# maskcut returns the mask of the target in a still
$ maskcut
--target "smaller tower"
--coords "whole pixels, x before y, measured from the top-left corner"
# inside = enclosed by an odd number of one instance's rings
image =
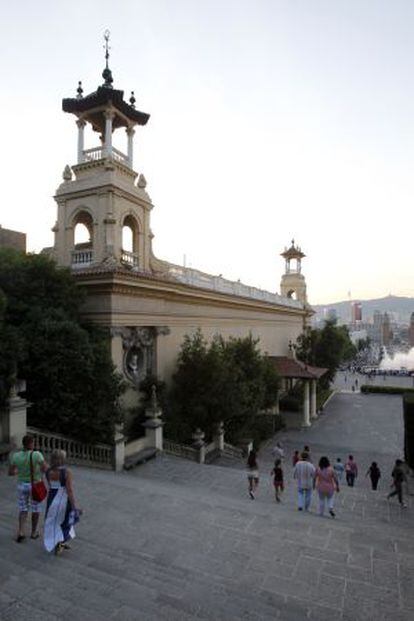
[[[289,249],[285,248],[284,252],[280,254],[285,260],[285,272],[282,277],[280,286],[281,294],[286,297],[299,300],[302,304],[306,305],[307,303],[306,283],[305,278],[301,272],[301,261],[306,255],[302,252],[300,247],[295,245],[294,239],[293,238]],[[294,260],[293,267],[290,263]]]

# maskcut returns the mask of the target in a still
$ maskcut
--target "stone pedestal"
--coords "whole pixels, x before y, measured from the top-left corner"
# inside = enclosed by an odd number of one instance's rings
[[[20,447],[22,444],[22,440],[27,431],[27,401],[18,396],[14,390],[13,390],[11,395],[5,408],[0,414],[0,433],[1,431],[0,441],[10,444],[16,447]]]
[[[192,435],[193,442],[193,446],[199,453],[198,457],[198,461],[201,465],[205,463],[205,444],[204,440],[205,436],[204,432],[198,427]]]
[[[216,432],[214,438],[214,442],[217,449],[221,451],[224,451],[224,426],[223,422],[221,422],[217,425]]]
[[[154,448],[159,451],[163,451],[163,426],[164,424],[161,419],[162,411],[157,402],[155,385],[152,388],[152,395],[151,406],[147,408],[145,414],[147,419],[143,426],[145,427],[146,443],[148,448]]]
[[[119,472],[123,470],[125,462],[125,440],[122,427],[117,425],[115,430],[114,443],[114,463],[115,471]]]

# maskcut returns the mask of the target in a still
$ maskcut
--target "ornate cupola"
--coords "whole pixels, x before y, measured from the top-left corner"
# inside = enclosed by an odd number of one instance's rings
[[[281,255],[285,260],[285,272],[282,277],[281,282],[281,294],[286,297],[297,299],[305,305],[307,304],[306,284],[305,279],[301,271],[301,261],[306,255],[302,252],[300,247],[295,245],[294,239],[292,239],[290,247],[285,249]],[[293,265],[290,263],[293,261]]]
[[[104,81],[95,91],[84,97],[82,83],[78,83],[76,97],[62,99],[62,110],[75,115],[78,130],[77,153],[77,163],[71,167],[66,165],[63,175],[64,182],[58,188],[55,198],[58,205],[58,218],[54,228],[55,236],[54,254],[59,264],[79,269],[107,262],[122,264],[133,269],[145,270],[149,268],[151,237],[149,219],[152,203],[145,190],[146,180],[134,170],[133,153],[133,139],[136,125],[146,126],[150,115],[136,109],[136,100],[133,91],[128,103],[124,98],[124,91],[113,88],[113,78],[109,63],[109,31],[104,33],[105,45],[105,67],[102,74]],[[123,127],[126,131],[127,148],[125,153],[113,146],[113,133]],[[87,127],[99,135],[100,146],[85,149],[85,131]],[[83,231],[83,238],[76,235],[79,226]]]

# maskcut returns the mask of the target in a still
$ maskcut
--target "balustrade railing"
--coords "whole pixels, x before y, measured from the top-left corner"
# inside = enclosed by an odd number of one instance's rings
[[[244,459],[244,454],[242,449],[226,443],[224,443],[224,449],[223,453],[226,455],[239,459]]]
[[[89,149],[83,151],[83,157],[85,162],[95,161],[109,157],[104,147],[97,147]],[[127,155],[126,155],[116,148],[112,147],[111,152],[111,156],[114,160],[122,163],[125,165],[130,166],[130,163]]]
[[[76,250],[72,252],[72,267],[82,267],[86,265],[90,265],[93,260],[93,250]]]
[[[66,462],[74,464],[110,469],[114,468],[114,446],[103,444],[88,444],[72,439],[66,437],[60,434],[50,432],[42,431],[36,428],[27,428],[27,433],[33,436],[36,449],[42,452],[47,460],[54,449],[60,449],[66,451]]]
[[[163,441],[163,451],[168,454],[170,454],[188,459],[197,462],[199,461],[199,451],[189,446],[176,443],[171,441],[164,438]]]
[[[186,284],[219,292],[253,299],[296,308],[302,308],[301,302],[293,299],[243,284],[244,283],[231,281],[220,276],[215,276],[190,268],[175,265],[171,265],[169,272],[174,278]]]
[[[131,252],[123,250],[122,249],[121,256],[121,261],[122,263],[131,267],[138,267],[139,265],[139,257],[138,253]]]

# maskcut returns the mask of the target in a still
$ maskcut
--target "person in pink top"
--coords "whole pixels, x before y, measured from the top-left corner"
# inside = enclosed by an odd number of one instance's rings
[[[325,509],[325,504],[327,503],[330,516],[335,518],[334,505],[334,493],[335,491],[339,492],[339,483],[335,471],[330,465],[329,459],[325,456],[322,456],[319,462],[319,466],[316,471],[315,478],[315,486],[318,492],[319,498],[319,514],[323,517]]]

